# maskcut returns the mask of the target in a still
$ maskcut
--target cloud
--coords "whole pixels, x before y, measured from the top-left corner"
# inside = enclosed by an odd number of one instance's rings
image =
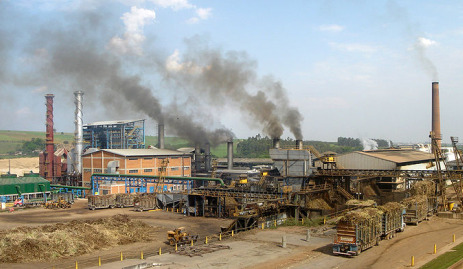
[[[16,115],[19,116],[27,116],[31,114],[31,111],[29,107],[24,107],[17,109],[15,112]]]
[[[164,8],[170,8],[176,11],[179,10],[184,9],[188,9],[195,8],[195,6],[189,3],[188,0],[152,0],[153,3]]]
[[[417,40],[417,44],[422,47],[425,48],[431,47],[432,46],[437,45],[437,42],[433,40],[422,37],[418,37]]]
[[[211,8],[196,8],[196,12],[197,16],[193,17],[188,20],[187,21],[188,24],[193,24],[197,23],[201,20],[205,20],[209,18],[211,16],[212,10]]]
[[[196,65],[192,62],[186,62],[182,63],[180,62],[179,51],[175,49],[174,53],[167,58],[165,66],[167,71],[174,73],[180,72],[184,72],[190,74],[196,74],[201,73],[202,69],[200,66]]]
[[[326,32],[340,32],[344,30],[346,28],[343,26],[335,24],[330,24],[332,25],[320,25],[318,28],[319,31]]]
[[[32,93],[43,93],[48,91],[48,87],[44,85],[45,86],[41,86],[36,88],[32,90]]]
[[[343,51],[354,52],[373,53],[377,51],[379,49],[376,47],[364,44],[354,43],[340,43],[330,42],[329,44],[332,48]]]
[[[123,54],[132,53],[138,55],[143,55],[142,44],[146,38],[143,33],[143,29],[144,25],[155,19],[156,15],[154,11],[152,10],[145,9],[132,6],[130,12],[125,12],[121,18],[123,20],[125,27],[125,32],[122,38],[118,36],[113,37],[109,42],[107,47],[115,52],[119,54]]]

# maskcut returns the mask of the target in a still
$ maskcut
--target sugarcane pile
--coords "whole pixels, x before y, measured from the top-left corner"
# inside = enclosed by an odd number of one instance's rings
[[[387,214],[400,214],[402,210],[404,207],[405,206],[401,204],[396,202],[390,202],[378,207],[380,210]]]
[[[363,200],[351,199],[346,202],[346,205],[350,206],[359,207],[371,207],[376,205],[376,202],[373,200]]]
[[[429,181],[428,180],[424,181],[419,181],[414,184],[413,185],[410,189],[410,193],[412,196],[417,195],[425,195],[429,197],[435,195],[435,184],[433,181]]]
[[[366,207],[368,208],[363,208],[347,212],[338,221],[353,224],[358,224],[366,222],[376,222],[378,226],[379,224],[380,226],[380,221],[379,221],[382,217],[383,212],[377,208],[371,207]]]

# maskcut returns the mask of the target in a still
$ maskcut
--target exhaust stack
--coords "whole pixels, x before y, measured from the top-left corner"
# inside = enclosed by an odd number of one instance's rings
[[[205,145],[205,168],[206,172],[211,171],[212,167],[211,163],[211,159],[210,144],[208,141]]]
[[[164,124],[158,124],[158,148],[160,149],[164,149]]]
[[[201,167],[201,152],[200,145],[201,144],[197,143],[195,145],[195,170],[197,174],[200,171]]]
[[[296,140],[296,149],[303,149],[303,140]]]
[[[46,102],[46,148],[45,166],[46,168],[45,173],[45,177],[48,181],[53,182],[54,172],[54,138],[53,107],[53,102],[54,94],[45,94]]]
[[[280,148],[280,139],[278,138],[273,138],[273,148],[278,149]]]
[[[83,123],[82,104],[83,92],[81,91],[76,91],[75,93],[74,91],[75,99],[75,103],[76,107],[75,114],[75,152],[74,169],[76,173],[81,174],[82,174],[82,162],[83,140]]]
[[[434,135],[437,139],[437,144],[440,150],[441,146],[441,141],[442,139],[441,134],[440,117],[439,86],[439,82],[432,82],[432,131]]]
[[[228,170],[232,170],[233,168],[233,141],[228,141],[227,144],[227,168]]]

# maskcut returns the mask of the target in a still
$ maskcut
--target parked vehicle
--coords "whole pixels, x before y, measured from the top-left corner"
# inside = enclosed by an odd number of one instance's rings
[[[116,206],[116,202],[115,195],[90,195],[92,196],[88,196],[88,208],[91,210],[107,208],[115,208]]]
[[[170,245],[173,246],[177,244],[181,245],[184,244],[189,244],[191,241],[196,242],[200,236],[196,235],[191,235],[183,230],[185,230],[185,228],[184,227],[180,227],[178,228],[177,228],[172,231],[168,231],[167,234],[167,239]]]
[[[146,194],[138,196],[135,201],[135,210],[142,212],[142,211],[147,210],[152,210],[157,208],[157,198],[155,193],[146,193]]]
[[[116,194],[116,206],[121,208],[128,207],[134,207],[135,202],[135,198],[139,195],[135,194],[121,193],[120,194]]]

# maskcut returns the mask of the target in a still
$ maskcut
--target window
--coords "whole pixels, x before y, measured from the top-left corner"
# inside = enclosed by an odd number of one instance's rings
[[[129,173],[138,173],[138,170],[129,170]]]
[[[170,159],[174,160],[179,159],[179,157],[171,157]]]
[[[191,167],[185,166],[184,165],[183,170],[189,170],[190,168]]]
[[[92,170],[87,168],[83,170],[85,171],[83,172],[90,173],[91,173]]]
[[[178,171],[179,169],[179,167],[173,167],[172,166],[171,171]]]
[[[144,169],[144,172],[152,172],[154,170],[152,169]]]
[[[102,169],[93,169],[93,173],[102,173]]]
[[[138,160],[138,158],[128,158],[128,160]]]
[[[144,160],[152,160],[154,158],[150,157],[145,157]]]

